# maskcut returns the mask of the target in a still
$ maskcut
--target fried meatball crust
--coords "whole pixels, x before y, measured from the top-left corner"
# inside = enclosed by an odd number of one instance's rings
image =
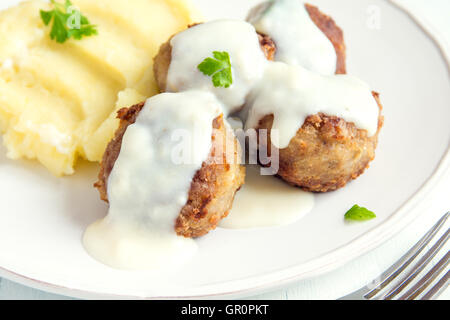
[[[374,158],[379,132],[383,124],[383,118],[381,114],[382,106],[377,92],[372,93],[380,109],[377,132],[372,136],[368,136],[367,131],[362,129],[358,129],[355,125],[335,116],[326,115],[322,113],[308,116],[287,147],[279,150],[279,170],[277,175],[290,184],[312,192],[325,192],[332,191],[345,186],[350,180],[355,179],[364,172]],[[268,129],[267,149],[270,156],[273,147],[270,141],[270,132],[273,122],[273,115],[267,115],[259,121],[258,129]],[[260,139],[260,143],[264,143],[264,139]]]
[[[98,176],[98,180],[93,186],[99,190],[101,200],[108,202],[107,189],[107,184],[109,176],[120,153],[123,137],[128,126],[135,123],[137,116],[144,106],[145,102],[143,102],[127,108],[120,109],[117,113],[117,118],[121,120],[113,138],[108,144],[105,150],[100,167],[100,171]]]
[[[208,158],[197,172],[192,180],[187,200],[175,222],[175,230],[177,234],[186,237],[199,237],[216,228],[219,221],[227,216],[232,206],[235,194],[243,184],[245,179],[245,167],[240,165],[241,149],[239,143],[233,134],[229,130],[224,121],[222,115],[213,120],[212,147]],[[123,137],[128,126],[134,123],[140,111],[144,106],[144,102],[128,108],[123,108],[118,111],[118,116],[120,123],[114,137],[109,143],[103,156],[97,182],[93,185],[99,190],[101,199],[108,202],[107,189],[107,184],[109,176],[119,155]],[[233,146],[233,150],[227,150],[221,146]]]
[[[242,152],[238,141],[230,129],[226,126],[222,116],[217,118],[213,122],[214,132],[212,138],[212,148],[208,160],[202,164],[202,168],[198,170],[192,181],[187,203],[182,209],[177,219],[175,227],[177,234],[187,237],[198,237],[203,235],[215,228],[220,220],[227,216],[231,208],[235,193],[240,189],[244,182],[245,178],[245,167],[240,165],[239,162]],[[228,150],[228,160],[226,150],[222,150],[222,146],[232,146],[232,150]],[[233,161],[229,161],[231,155]]]
[[[305,7],[310,16],[312,20],[317,26],[327,37],[332,43],[335,49],[337,57],[336,74],[346,74],[346,50],[343,33],[342,29],[338,26],[332,18],[319,10],[318,7],[306,3]]]

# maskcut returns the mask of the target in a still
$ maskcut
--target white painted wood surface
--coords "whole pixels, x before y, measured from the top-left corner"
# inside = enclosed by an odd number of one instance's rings
[[[450,173],[445,178],[433,194],[429,196],[419,207],[424,213],[404,230],[396,236],[378,248],[334,271],[322,276],[302,281],[281,289],[256,296],[247,297],[251,299],[335,299],[358,289],[369,282],[393,263],[417,241],[441,215],[450,210]],[[443,45],[450,53],[450,21],[447,16],[450,11],[450,1],[446,0],[395,0],[411,10],[415,14],[428,23],[431,28],[439,33]],[[20,285],[5,279],[0,279],[0,299],[71,299],[67,297],[52,294]],[[450,289],[441,295],[440,299],[450,299]]]

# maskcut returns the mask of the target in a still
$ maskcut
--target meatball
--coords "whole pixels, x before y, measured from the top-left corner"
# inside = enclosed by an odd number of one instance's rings
[[[378,134],[383,124],[383,118],[381,114],[382,106],[377,92],[372,93],[379,107],[378,129],[375,135],[369,137],[366,130],[358,129],[355,125],[335,116],[326,115],[322,113],[308,116],[287,147],[279,150],[279,169],[277,175],[290,184],[311,192],[323,192],[332,191],[345,186],[347,182],[361,175],[375,156],[375,151],[377,144]],[[270,156],[273,147],[270,141],[270,132],[273,122],[273,115],[267,115],[259,121],[258,129],[268,129],[267,149]],[[263,138],[259,143],[264,143]]]
[[[161,92],[166,91],[167,77],[172,57],[172,48],[170,42],[173,36],[169,40],[161,45],[159,52],[154,59],[153,69],[155,78],[159,88]],[[275,45],[269,36],[258,34],[261,49],[265,55],[268,60],[273,60],[275,53]],[[189,26],[190,28],[198,24],[194,24]]]
[[[180,211],[179,215],[175,222],[175,230],[178,235],[188,237],[200,237],[215,228],[220,220],[228,215],[232,205],[236,191],[243,185],[245,176],[245,168],[239,164],[241,153],[239,142],[228,130],[222,116],[218,116],[212,123],[213,128],[212,145],[209,157],[202,165],[192,180],[187,202]],[[120,153],[123,136],[128,126],[136,121],[137,116],[145,104],[141,103],[131,107],[122,109],[117,112],[120,123],[114,137],[108,145],[104,154],[97,182],[93,185],[99,190],[101,199],[108,202],[107,189],[108,178]],[[223,150],[222,146],[233,146],[233,150]],[[231,153],[233,161],[229,161]]]

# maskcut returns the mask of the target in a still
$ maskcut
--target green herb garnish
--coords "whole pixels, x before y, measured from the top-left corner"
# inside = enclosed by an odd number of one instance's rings
[[[221,87],[228,88],[233,82],[232,76],[231,63],[230,58],[228,52],[213,51],[213,58],[209,57],[205,59],[199,64],[197,68],[204,74],[208,76],[212,76],[212,81],[215,87]]]
[[[95,25],[90,24],[89,20],[77,9],[72,4],[70,0],[66,0],[64,4],[55,2],[54,0],[50,0],[54,7],[54,9],[49,11],[40,10],[40,15],[43,22],[47,27],[53,20],[53,24],[50,33],[50,38],[57,41],[59,43],[63,43],[72,37],[77,40],[83,39],[82,37],[95,35],[98,33]]]
[[[370,220],[376,218],[376,217],[375,213],[363,207],[361,207],[355,204],[352,208],[347,211],[345,215],[345,219],[349,220],[362,221]]]

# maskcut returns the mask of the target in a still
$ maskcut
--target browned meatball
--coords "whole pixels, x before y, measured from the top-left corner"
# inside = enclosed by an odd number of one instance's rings
[[[173,37],[173,35],[168,41],[161,45],[159,52],[154,59],[153,69],[155,78],[161,92],[166,91],[167,78],[168,72],[170,66],[172,55],[172,49],[170,41]],[[273,60],[275,52],[275,46],[272,40],[267,36],[258,34],[260,46],[265,55],[269,60]],[[192,27],[198,24],[195,24],[188,27]]]
[[[234,136],[226,133],[223,117],[219,116],[213,122],[212,148],[208,159],[197,172],[192,181],[187,202],[180,212],[175,224],[175,230],[179,236],[196,237],[204,235],[216,227],[219,221],[226,216],[231,208],[235,193],[244,184],[245,168],[239,164],[241,153],[240,145]],[[99,191],[102,200],[108,201],[107,192],[107,181],[120,152],[123,136],[128,126],[136,121],[137,116],[145,104],[141,103],[128,108],[122,108],[118,113],[120,124],[114,137],[108,145],[104,154],[98,180],[94,185]],[[228,159],[226,155],[227,150],[223,150],[222,146],[234,146],[234,150],[228,150]],[[234,139],[226,144],[226,139]],[[218,154],[219,150],[223,154]]]
[[[372,92],[377,102],[380,110],[378,121],[378,129],[376,134],[369,137],[366,130],[358,129],[353,123],[349,123],[338,117],[326,115],[321,113],[309,116],[286,148],[279,150],[279,167],[278,176],[291,184],[313,192],[323,192],[332,191],[345,186],[347,182],[358,177],[368,166],[375,156],[375,149],[377,145],[378,134],[383,124],[383,118],[381,114],[382,106],[379,100],[378,93]],[[258,129],[268,129],[267,147],[269,154],[274,147],[270,141],[270,132],[273,122],[273,115],[268,115],[259,121]],[[263,139],[259,142],[263,144]]]

